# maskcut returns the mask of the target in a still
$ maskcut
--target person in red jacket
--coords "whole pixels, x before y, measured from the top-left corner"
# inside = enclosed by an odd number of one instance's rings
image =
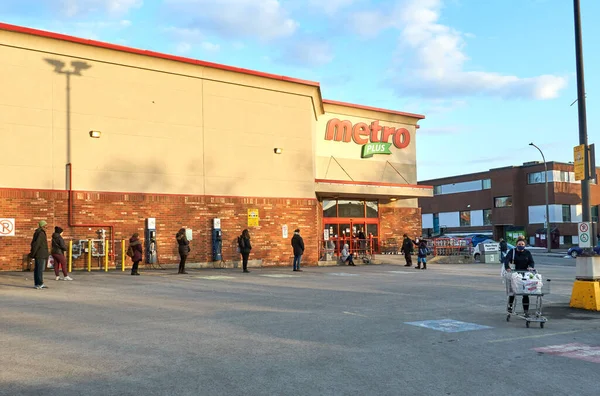
[[[133,263],[131,275],[140,275],[138,271],[138,266],[143,257],[143,253],[142,244],[139,238],[139,233],[134,233],[130,239],[128,244],[132,247],[133,253],[132,259]]]

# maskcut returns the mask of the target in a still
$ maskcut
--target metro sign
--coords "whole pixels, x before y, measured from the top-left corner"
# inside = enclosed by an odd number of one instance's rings
[[[375,154],[392,154],[389,150],[392,144],[399,149],[405,149],[410,143],[410,133],[407,129],[382,126],[379,125],[379,121],[374,121],[369,125],[362,122],[353,125],[350,121],[343,121],[335,118],[328,121],[325,136],[325,140],[335,141],[348,143],[352,141],[355,143],[363,146],[361,155],[362,159],[371,157]],[[393,142],[390,143],[390,137]]]

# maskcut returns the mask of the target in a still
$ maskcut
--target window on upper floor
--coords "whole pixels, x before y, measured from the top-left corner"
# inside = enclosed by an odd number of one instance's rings
[[[467,227],[471,225],[471,215],[470,211],[461,211],[460,214],[460,226],[463,227]]]
[[[486,225],[492,225],[492,210],[490,209],[484,209],[483,212],[483,224]]]
[[[436,185],[438,186],[434,186],[434,195],[438,195],[442,194],[442,186],[440,185]]]
[[[571,206],[569,205],[562,205],[562,222],[571,222]]]
[[[532,184],[545,183],[546,179],[545,176],[545,172],[534,172],[532,173],[528,173],[528,184]]]
[[[483,189],[491,189],[491,179],[484,179],[482,182]]]
[[[502,197],[496,197],[494,200],[494,207],[498,208],[511,207],[513,206],[512,196],[506,196]]]

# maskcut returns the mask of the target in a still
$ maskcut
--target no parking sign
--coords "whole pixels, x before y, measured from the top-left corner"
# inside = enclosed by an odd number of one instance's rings
[[[578,224],[579,247],[583,248],[587,248],[592,247],[591,234],[590,230],[591,228],[591,223],[589,222],[582,222]]]

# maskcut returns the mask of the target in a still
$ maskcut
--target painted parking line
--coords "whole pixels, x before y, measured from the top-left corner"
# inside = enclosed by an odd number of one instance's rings
[[[227,276],[198,276],[194,278],[200,279],[215,280],[220,280],[235,279],[235,277]]]
[[[577,359],[595,363],[600,363],[600,347],[596,346],[594,347],[589,345],[578,343],[571,343],[569,344],[557,345],[538,348],[533,348],[533,350],[544,354],[548,354]]]
[[[363,317],[367,318],[368,317],[364,315],[351,312],[343,311],[343,314],[345,314],[354,316]]]
[[[387,271],[388,273],[403,274],[416,274],[420,272],[415,271]]]
[[[259,275],[263,277],[280,278],[291,278],[296,277],[295,275],[283,274],[267,274],[263,275]]]
[[[443,319],[441,320],[432,320],[412,322],[405,322],[405,324],[432,329],[434,330],[451,333],[488,329],[493,328],[489,326],[480,325],[472,323],[463,322],[450,319]]]
[[[328,273],[329,275],[338,276],[359,276],[358,274],[346,273]]]

